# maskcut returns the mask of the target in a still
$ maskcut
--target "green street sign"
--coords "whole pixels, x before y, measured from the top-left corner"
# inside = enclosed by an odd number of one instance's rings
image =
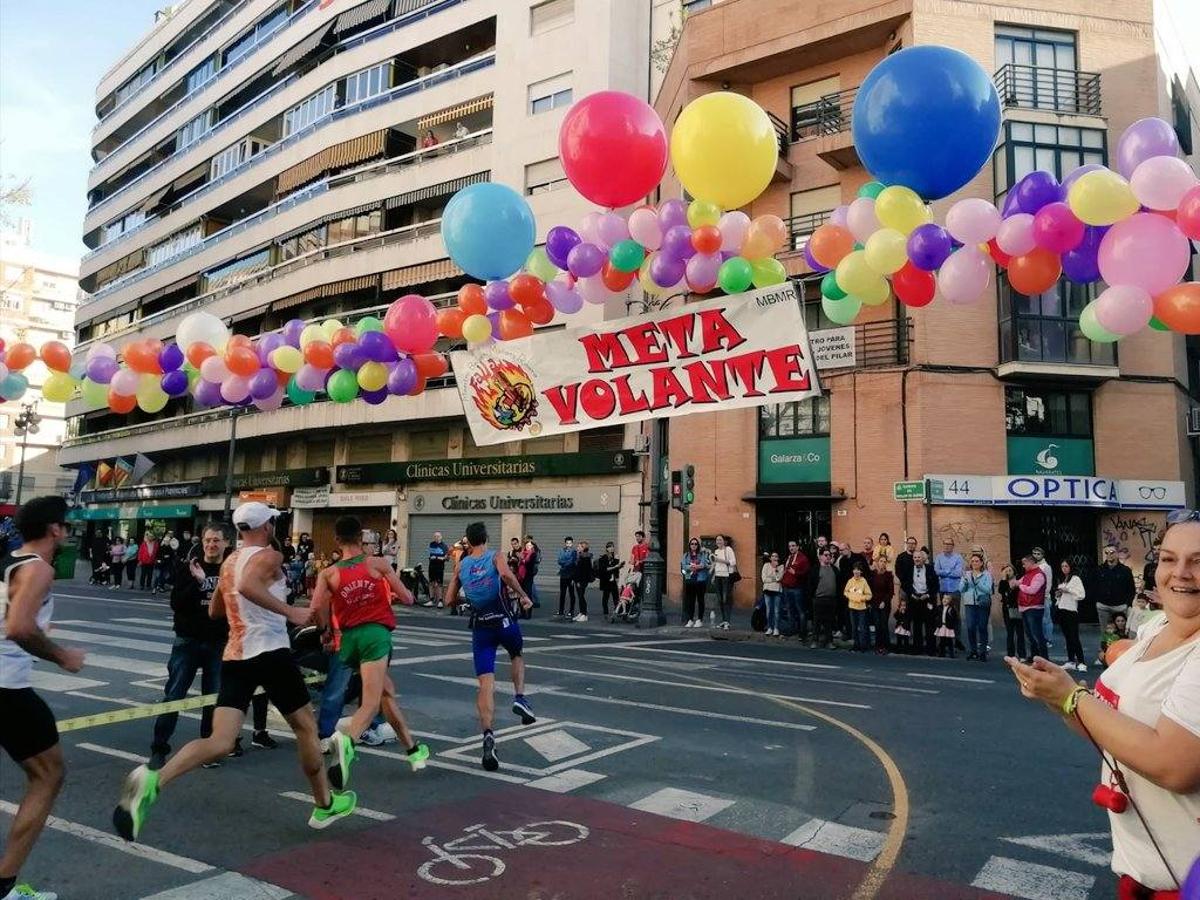
[[[925,499],[925,481],[919,481],[895,482],[893,490],[894,499],[901,502],[914,501],[921,501]]]
[[[1095,474],[1093,441],[1087,439],[1075,438],[1011,436],[1007,438],[1007,467],[1009,475],[1076,475],[1089,476]]]

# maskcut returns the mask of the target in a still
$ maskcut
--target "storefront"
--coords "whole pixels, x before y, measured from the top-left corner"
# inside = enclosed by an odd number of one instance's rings
[[[70,520],[86,524],[81,536],[85,546],[89,546],[97,535],[109,537],[119,535],[139,541],[149,529],[160,536],[169,533],[178,536],[194,530],[198,513],[196,501],[202,494],[201,481],[192,481],[83,491],[80,498],[81,504],[70,511]],[[149,504],[141,501],[160,501]]]
[[[311,531],[311,522],[306,519],[303,523],[293,510],[293,491],[323,487],[328,490],[330,472],[326,466],[276,470],[234,474],[232,481],[233,496],[231,506],[236,507],[239,503],[253,501],[262,502],[282,511],[276,525],[276,534],[283,540],[302,531]],[[227,487],[225,474],[202,478],[200,483],[206,498],[199,503],[201,510],[208,513],[208,517],[219,518],[224,508],[224,498]]]
[[[364,529],[377,532],[382,539],[389,528],[394,528],[396,493],[394,489],[370,491],[334,491],[327,485],[316,487],[301,487],[292,490],[290,500],[294,518],[292,533],[310,532],[317,552],[329,554],[336,548],[335,523],[340,516],[353,515],[359,519]]]
[[[777,436],[781,433],[794,435],[797,431],[828,430],[827,398],[815,398],[803,403],[764,408],[760,418],[760,436],[758,444],[757,490],[753,498],[756,509],[756,542],[760,556],[772,551],[785,552],[788,540],[797,539],[803,544],[814,543],[818,535],[830,536],[832,528],[831,474],[831,448],[829,435]]]

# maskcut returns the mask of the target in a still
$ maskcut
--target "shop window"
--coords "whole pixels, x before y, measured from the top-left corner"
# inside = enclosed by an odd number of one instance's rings
[[[442,460],[447,459],[449,439],[449,433],[448,429],[425,431],[414,431],[409,434],[409,460]]]
[[[1094,286],[1074,284],[1064,277],[1047,292],[1031,297],[1014,291],[1003,274],[998,278],[999,308],[1000,362],[1018,361],[1110,366],[1115,365],[1115,344],[1091,342],[1079,328],[1079,315],[1095,293]]]
[[[1083,391],[1070,391],[1020,387],[1007,387],[1005,393],[1006,432],[1012,436],[1046,436],[1091,438],[1092,432],[1091,395]]]
[[[356,434],[352,440],[348,442],[347,453],[347,464],[360,464],[390,462],[392,457],[392,434],[388,432],[379,434]]]
[[[309,440],[305,445],[305,467],[330,466],[334,465],[336,441],[334,438]]]
[[[778,438],[824,436],[830,434],[830,404],[828,395],[822,395],[805,400],[760,407],[759,424],[759,438]]]

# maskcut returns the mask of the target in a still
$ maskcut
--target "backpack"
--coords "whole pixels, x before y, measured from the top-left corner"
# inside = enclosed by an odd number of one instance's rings
[[[760,602],[756,604],[752,612],[751,619],[751,627],[753,631],[762,633],[766,630],[766,612],[765,605]]]

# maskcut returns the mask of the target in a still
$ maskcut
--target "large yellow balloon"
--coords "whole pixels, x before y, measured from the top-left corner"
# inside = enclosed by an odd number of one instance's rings
[[[751,202],[768,186],[774,173],[778,154],[777,135],[765,111],[752,100],[739,94],[722,91],[704,95],[690,102],[681,112],[672,130],[670,145],[671,160],[681,184],[693,197],[713,202],[725,209],[735,209]]]
[[[462,326],[463,338],[472,344],[479,344],[489,339],[492,333],[491,322],[485,315],[474,314],[465,319]]]
[[[893,185],[880,192],[875,199],[875,215],[883,227],[894,229],[905,236],[917,227],[929,221],[929,211],[919,195],[908,187]]]
[[[868,238],[864,248],[865,257],[868,264],[881,275],[891,275],[904,266],[907,261],[907,240],[902,232],[890,227],[885,227],[879,229]],[[870,302],[866,295],[861,295],[864,302]]]
[[[878,276],[868,289],[857,294],[858,298],[866,305],[873,306],[878,306],[886,303],[890,296],[890,287],[887,279],[882,276]]]
[[[300,337],[300,345],[302,348],[314,341],[321,340],[325,340],[325,336],[324,332],[319,324],[313,323],[305,326],[302,331]]]
[[[381,363],[374,361],[368,361],[361,366],[357,373],[357,380],[360,387],[366,391],[377,391],[386,386],[388,378],[388,369]]]
[[[75,379],[66,372],[51,371],[44,380],[42,388],[42,395],[47,402],[60,403],[68,401],[74,393],[77,383]]]
[[[868,264],[864,251],[853,251],[841,260],[835,270],[835,279],[838,286],[843,292],[861,297],[864,292],[869,293],[876,288],[876,282],[882,276]]]
[[[1118,174],[1107,169],[1101,169],[1083,174],[1069,189],[1067,201],[1073,213],[1084,223],[1090,225],[1111,225],[1137,212],[1140,206],[1128,182]]]

